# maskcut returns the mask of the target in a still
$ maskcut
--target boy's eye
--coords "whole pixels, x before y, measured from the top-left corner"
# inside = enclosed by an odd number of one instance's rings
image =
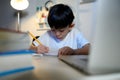
[[[53,29],[50,30],[53,32],[55,32],[55,30]]]
[[[51,30],[54,32],[56,30]]]
[[[52,32],[64,32],[64,30],[57,30],[51,29]]]

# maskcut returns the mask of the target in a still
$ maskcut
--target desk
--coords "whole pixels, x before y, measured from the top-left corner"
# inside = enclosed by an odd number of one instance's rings
[[[33,58],[32,62],[35,67],[34,70],[22,72],[23,73],[12,74],[12,75],[0,78],[0,80],[116,80],[120,79],[120,74],[111,74],[107,75],[93,76],[87,76],[75,69],[69,66],[60,60],[56,57],[52,56],[41,56],[43,57],[38,56],[34,56],[31,58]]]

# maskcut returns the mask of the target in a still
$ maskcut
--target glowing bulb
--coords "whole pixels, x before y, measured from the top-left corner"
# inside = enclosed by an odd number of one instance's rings
[[[22,10],[26,9],[29,5],[29,4],[28,0],[11,0],[10,3],[13,8],[17,10]]]

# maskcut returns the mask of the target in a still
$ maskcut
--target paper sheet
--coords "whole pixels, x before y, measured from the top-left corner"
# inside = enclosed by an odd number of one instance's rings
[[[58,50],[54,50],[56,51],[49,51],[48,53],[38,54],[36,53],[32,55],[36,56],[57,56],[58,54]]]

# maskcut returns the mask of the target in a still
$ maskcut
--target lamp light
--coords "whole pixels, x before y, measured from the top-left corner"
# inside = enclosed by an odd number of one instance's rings
[[[10,3],[10,4],[14,9],[18,10],[17,17],[18,15],[18,28],[17,26],[19,32],[20,28],[20,12],[21,10],[25,10],[29,5],[29,4],[28,0],[11,0]]]

